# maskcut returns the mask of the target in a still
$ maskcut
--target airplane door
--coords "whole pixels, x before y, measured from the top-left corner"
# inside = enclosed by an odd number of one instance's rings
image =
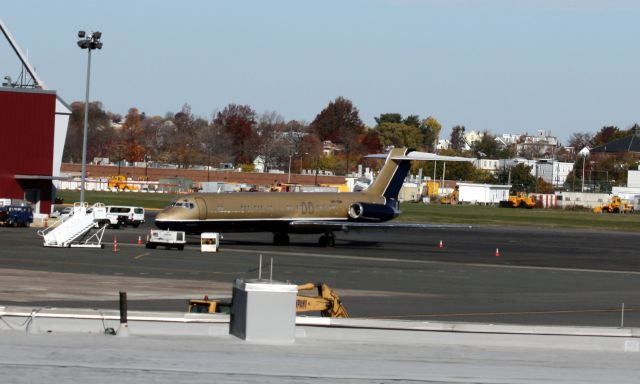
[[[206,220],[207,216],[207,205],[204,199],[200,197],[195,198],[199,212],[199,220]]]

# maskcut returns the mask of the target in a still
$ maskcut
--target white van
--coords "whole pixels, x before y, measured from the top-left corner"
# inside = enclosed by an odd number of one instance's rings
[[[125,226],[130,225],[137,227],[141,224],[145,222],[145,213],[144,208],[140,207],[124,206],[107,206],[106,209],[107,213],[107,217],[110,223],[110,227],[117,228],[121,225]]]

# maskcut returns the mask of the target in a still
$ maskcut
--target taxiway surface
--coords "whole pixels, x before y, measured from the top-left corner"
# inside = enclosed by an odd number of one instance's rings
[[[638,252],[639,234],[516,228],[459,228],[451,229],[366,231],[337,234],[336,248],[321,248],[316,245],[317,236],[292,235],[290,246],[273,246],[271,234],[225,234],[219,254],[200,253],[197,237],[190,237],[190,243],[184,251],[158,249],[151,250],[136,244],[139,235],[144,237],[151,226],[106,231],[104,250],[44,248],[34,229],[0,228],[0,274],[3,282],[0,288],[0,303],[39,306],[117,308],[118,291],[128,291],[131,310],[184,310],[186,299],[205,295],[230,295],[232,281],[236,278],[257,278],[260,254],[264,263],[263,277],[268,277],[269,263],[273,259],[273,279],[298,283],[323,281],[336,290],[353,317],[500,323],[617,326],[640,327],[640,256]],[[115,235],[120,246],[117,254],[111,247]],[[441,239],[444,248],[437,247]],[[624,302],[624,318],[621,310]]]

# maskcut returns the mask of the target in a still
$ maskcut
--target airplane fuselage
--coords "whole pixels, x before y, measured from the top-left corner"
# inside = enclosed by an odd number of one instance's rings
[[[178,198],[171,205],[160,212],[156,218],[156,224],[159,228],[184,231],[191,233],[211,232],[244,232],[321,233],[326,230],[320,228],[295,228],[289,224],[294,221],[371,221],[366,217],[358,217],[349,209],[360,203],[384,205],[386,198],[361,192],[345,193],[319,192],[298,193],[254,192],[239,192],[237,193],[201,193],[186,195]],[[394,218],[386,216],[374,220],[379,222]]]

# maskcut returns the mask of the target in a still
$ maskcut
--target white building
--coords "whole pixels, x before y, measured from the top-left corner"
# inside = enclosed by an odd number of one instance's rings
[[[476,168],[483,170],[488,171],[494,174],[499,173],[502,169],[502,160],[494,159],[488,159],[482,158],[474,161],[473,163]]]
[[[450,140],[446,139],[438,139],[437,146],[436,144],[436,149],[439,150],[449,149],[450,147]]]
[[[628,170],[628,172],[627,187],[632,188],[639,188],[640,190],[640,165],[638,169],[639,170]]]
[[[264,156],[258,156],[254,159],[253,163],[254,167],[254,172],[258,173],[262,173],[265,172],[265,160]]]
[[[541,178],[546,182],[551,184],[555,187],[559,187],[563,186],[568,176],[573,171],[573,163],[555,161],[551,160],[538,160],[535,165],[535,168],[531,170],[535,177]]]
[[[531,175],[538,178],[542,178],[546,182],[553,185],[555,187],[560,187],[564,185],[568,176],[573,171],[573,163],[542,159],[538,160],[531,160],[520,158],[513,159],[505,159],[499,160],[498,170],[507,170],[514,166],[521,164],[531,167]]]
[[[459,188],[459,201],[462,203],[480,204],[491,205],[496,205],[503,200],[508,200],[511,185],[503,185],[481,184],[458,182],[457,184]]]

